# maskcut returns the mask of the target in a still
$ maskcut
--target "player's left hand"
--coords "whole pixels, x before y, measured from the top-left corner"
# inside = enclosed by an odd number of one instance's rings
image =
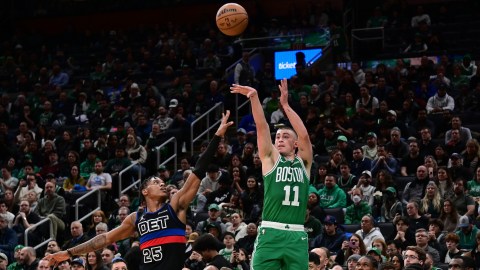
[[[53,268],[57,268],[56,267],[59,263],[67,260],[71,258],[70,257],[67,252],[68,251],[60,251],[53,254],[49,254],[42,259],[45,260],[49,261],[49,266],[53,266]]]

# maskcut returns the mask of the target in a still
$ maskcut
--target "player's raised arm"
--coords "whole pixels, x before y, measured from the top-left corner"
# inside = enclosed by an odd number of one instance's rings
[[[259,99],[258,95],[257,90],[251,87],[233,84],[231,88],[231,93],[244,95],[250,99],[251,107],[254,120],[256,125],[257,137],[257,144],[260,158],[265,161],[268,158],[273,161],[272,152],[274,148],[272,144],[270,129],[265,117],[262,105]]]
[[[197,162],[193,171],[189,176],[186,181],[184,185],[172,198],[171,202],[171,206],[176,210],[179,217],[182,221],[181,211],[187,209],[193,200],[197,193],[201,181],[205,175],[207,170],[208,166],[212,161],[221,139],[225,134],[227,130],[233,123],[232,121],[228,121],[231,112],[227,109],[226,113],[222,114],[222,119],[220,124],[213,138],[207,147],[205,151],[200,157]]]
[[[306,163],[307,172],[309,172],[312,164],[313,156],[313,151],[312,146],[308,132],[302,120],[294,110],[290,106],[288,102],[288,84],[287,79],[284,78],[279,85],[279,89],[281,94],[280,99],[280,104],[283,108],[286,115],[293,128],[298,136],[298,154]]]

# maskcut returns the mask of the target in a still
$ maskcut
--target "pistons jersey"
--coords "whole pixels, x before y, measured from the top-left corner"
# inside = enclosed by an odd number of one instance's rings
[[[139,234],[140,243],[140,247],[143,257],[140,270],[151,270],[170,269],[174,270],[183,268],[186,243],[185,232],[186,226],[178,218],[171,206],[167,203],[161,208],[154,212],[137,212],[136,228]]]

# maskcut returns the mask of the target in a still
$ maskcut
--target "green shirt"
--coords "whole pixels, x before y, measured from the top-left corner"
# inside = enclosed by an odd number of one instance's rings
[[[474,179],[472,180],[467,182],[467,188],[469,195],[471,195],[473,197],[479,197],[480,195],[480,183]]]
[[[362,200],[363,201],[360,201],[359,205],[352,204],[346,208],[345,220],[345,224],[360,224],[362,217],[368,214],[371,214],[371,208],[368,204],[368,203]]]
[[[303,162],[297,155],[292,162],[280,155],[272,169],[263,176],[264,180],[264,206],[262,216],[262,220],[282,223],[295,224],[304,224],[308,198],[309,186],[309,178]]]

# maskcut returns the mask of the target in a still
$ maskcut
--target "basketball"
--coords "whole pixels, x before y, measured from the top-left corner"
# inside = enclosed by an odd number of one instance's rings
[[[226,35],[231,36],[237,36],[241,34],[246,28],[248,24],[248,15],[245,9],[241,5],[234,3],[228,3],[219,8],[216,15],[216,24],[220,31]]]

